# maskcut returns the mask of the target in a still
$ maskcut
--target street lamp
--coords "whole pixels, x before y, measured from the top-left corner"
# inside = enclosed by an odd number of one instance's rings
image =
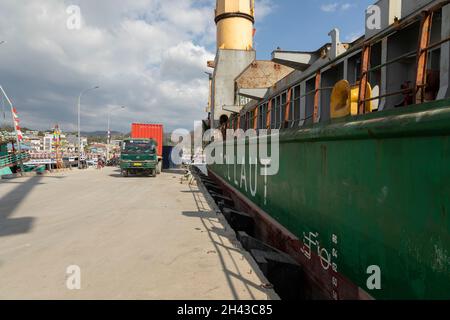
[[[108,122],[107,141],[106,156],[106,160],[109,160],[109,148],[111,141],[111,136],[110,123],[111,113],[114,111],[123,110],[127,108],[124,106],[119,106],[121,107],[114,108],[110,108],[108,111]]]
[[[81,117],[81,99],[83,95],[89,91],[99,89],[100,87],[98,86],[94,86],[96,87],[89,88],[84,90],[80,92],[78,99],[78,143],[79,149],[78,164],[78,168],[81,168],[81,157],[83,153],[81,149],[82,144],[81,143],[81,131],[80,127]]]

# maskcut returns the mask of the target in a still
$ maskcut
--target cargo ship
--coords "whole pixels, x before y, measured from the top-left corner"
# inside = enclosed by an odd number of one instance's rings
[[[301,266],[305,275],[305,289],[310,299],[360,300],[383,299],[450,299],[450,33],[450,2],[423,0],[380,0],[366,10],[366,33],[351,43],[341,42],[339,29],[330,30],[330,41],[314,52],[275,50],[270,60],[257,60],[253,44],[255,16],[255,2],[246,0],[217,0],[215,18],[217,28],[217,53],[214,61],[207,61],[212,71],[210,77],[210,94],[205,127],[219,133],[211,144],[217,157],[224,161],[208,162],[208,173],[232,197],[239,209],[253,215],[256,225],[258,238],[293,257]],[[265,139],[269,140],[269,150],[276,143],[279,149],[279,162],[275,173],[267,174],[268,163],[260,156],[255,159],[248,155],[253,141],[259,143]],[[240,133],[256,129],[257,135],[241,139],[227,136],[229,129]],[[239,162],[235,152],[229,154],[229,143],[235,151],[242,142],[247,150],[244,161]]]

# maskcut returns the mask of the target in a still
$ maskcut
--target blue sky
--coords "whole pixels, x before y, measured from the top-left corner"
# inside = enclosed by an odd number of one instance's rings
[[[256,24],[257,32],[255,41],[255,45],[258,53],[258,59],[269,59],[272,51],[278,46],[282,49],[287,50],[316,50],[325,43],[329,41],[328,33],[332,29],[336,27],[341,30],[341,41],[349,41],[357,35],[362,35],[364,31],[364,13],[366,8],[375,2],[374,0],[332,0],[328,1],[320,0],[278,0],[273,2],[274,6],[266,16]]]

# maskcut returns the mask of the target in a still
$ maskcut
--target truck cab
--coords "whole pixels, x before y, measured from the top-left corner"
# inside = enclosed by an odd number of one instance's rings
[[[154,139],[125,139],[122,144],[121,150],[120,165],[122,176],[126,177],[130,174],[140,174],[155,177],[157,174],[158,166],[157,143]]]

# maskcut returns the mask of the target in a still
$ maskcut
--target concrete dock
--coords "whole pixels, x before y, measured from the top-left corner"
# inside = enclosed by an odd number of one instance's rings
[[[266,281],[253,262],[249,254],[242,250],[233,232],[216,212],[213,204],[209,203],[205,194],[194,184],[180,183],[181,174],[173,173],[164,173],[156,178],[131,177],[123,178],[116,169],[108,168],[101,171],[93,169],[85,171],[76,170],[52,175],[0,181],[0,299],[245,299],[262,300],[276,298],[272,290],[264,289]],[[69,266],[79,266],[81,290],[68,290],[67,281],[71,276],[67,271]]]

